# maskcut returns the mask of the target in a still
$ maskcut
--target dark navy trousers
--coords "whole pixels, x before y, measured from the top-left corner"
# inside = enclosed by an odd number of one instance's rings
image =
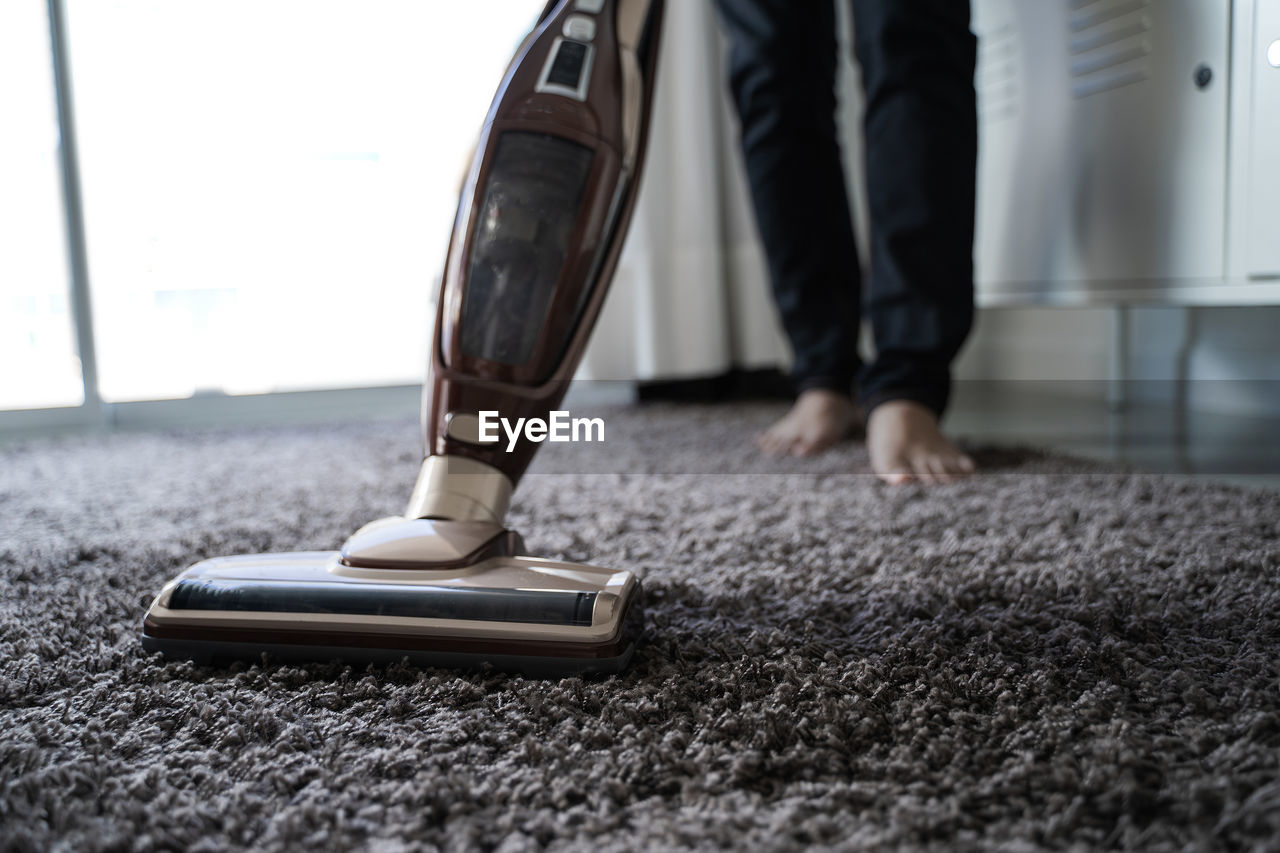
[[[913,399],[942,415],[950,393],[950,364],[968,334],[973,320],[973,246],[977,133],[975,90],[976,39],[971,32],[969,0],[849,0],[854,22],[854,48],[865,94],[864,132],[871,243],[868,286],[863,288],[837,134],[835,85],[837,64],[836,14],[832,0],[716,0],[730,40],[729,82],[741,125],[741,139],[757,225],[767,254],[774,296],[794,352],[794,377],[798,390],[821,387],[855,394],[868,409],[889,399]],[[863,365],[856,349],[862,311],[870,321],[876,350],[875,360]]]

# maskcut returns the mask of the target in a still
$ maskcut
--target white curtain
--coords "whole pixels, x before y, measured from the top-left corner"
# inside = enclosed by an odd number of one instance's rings
[[[627,240],[612,286],[578,376],[611,381],[710,377],[734,368],[786,366],[790,356],[769,291],[767,270],[754,223],[739,147],[736,122],[727,93],[724,43],[711,1],[668,0],[645,174]],[[859,142],[849,126],[856,121],[857,103],[846,98],[850,105],[842,109],[847,162],[857,162]],[[841,93],[855,92],[847,47],[842,52]]]

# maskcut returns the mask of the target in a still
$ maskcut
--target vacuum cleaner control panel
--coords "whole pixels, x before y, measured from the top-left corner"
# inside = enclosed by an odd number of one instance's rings
[[[566,19],[562,32],[566,38],[588,43],[594,39],[596,28],[594,20],[582,15],[575,15]]]
[[[536,91],[562,95],[581,101],[586,100],[591,65],[594,52],[592,45],[581,41],[561,38],[556,41],[543,69]]]

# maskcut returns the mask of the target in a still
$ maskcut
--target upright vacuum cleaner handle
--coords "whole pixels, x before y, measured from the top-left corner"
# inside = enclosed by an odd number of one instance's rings
[[[512,447],[480,441],[479,412],[496,410],[503,418],[545,418],[560,402],[579,363],[611,281],[635,201],[645,151],[664,0],[553,0],[516,54],[489,111],[461,197],[445,265],[422,408],[422,424],[425,459],[406,516],[501,524],[511,493],[539,446],[522,438]]]

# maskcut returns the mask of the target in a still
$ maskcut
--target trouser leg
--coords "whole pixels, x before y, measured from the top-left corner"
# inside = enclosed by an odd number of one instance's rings
[[[773,293],[794,354],[793,376],[800,391],[820,386],[848,394],[860,366],[856,350],[859,326],[860,274],[835,120],[837,45],[834,4],[828,0],[716,0],[730,39],[730,86],[741,124],[741,140],[757,225],[767,256]]]
[[[977,43],[969,28],[970,7],[967,0],[852,0],[856,49],[865,88],[865,147],[871,238],[870,272],[865,307],[873,330],[877,356],[859,375],[860,396],[869,409],[888,399],[913,399],[941,415],[950,394],[950,364],[967,336],[973,321],[973,249],[977,139],[976,100],[973,82]]]

